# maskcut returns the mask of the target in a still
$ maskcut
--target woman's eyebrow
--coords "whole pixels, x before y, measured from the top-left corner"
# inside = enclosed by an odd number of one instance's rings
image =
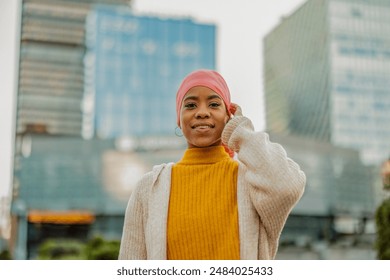
[[[208,100],[218,98],[216,99],[220,99],[222,98],[218,95],[211,95],[207,97]]]
[[[190,96],[186,96],[183,101],[190,100],[197,100],[200,98],[198,96],[192,95],[188,95]]]
[[[199,98],[198,96],[194,95],[188,95],[190,96],[186,96],[183,101],[192,100],[198,100]],[[216,95],[211,95],[207,97],[207,100],[216,99],[221,99],[221,97],[220,96],[215,94]]]

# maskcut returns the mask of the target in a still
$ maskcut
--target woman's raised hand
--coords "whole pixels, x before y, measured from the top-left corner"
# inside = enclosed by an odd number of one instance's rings
[[[230,113],[234,116],[243,116],[241,107],[237,104],[233,103],[231,103],[230,108]]]

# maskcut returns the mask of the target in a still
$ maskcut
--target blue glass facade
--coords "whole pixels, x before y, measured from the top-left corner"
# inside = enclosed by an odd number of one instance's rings
[[[112,138],[129,136],[173,135],[176,124],[175,95],[182,79],[190,72],[199,68],[215,69],[215,34],[216,30],[215,25],[199,24],[187,19],[164,19],[146,16],[139,16],[132,14],[130,10],[120,9],[98,5],[87,21],[87,41],[88,51],[86,59],[86,72],[89,79],[86,85],[86,94],[93,94],[95,102],[95,130],[98,138]]]
[[[385,19],[382,18],[390,9],[389,2],[382,1],[312,0],[306,2],[290,16],[286,18],[264,38],[264,71],[267,130],[273,135],[281,135],[275,142],[283,144],[283,140],[297,141],[295,146],[288,153],[303,169],[307,177],[307,184],[305,194],[293,212],[297,215],[327,215],[332,216],[349,215],[353,217],[372,217],[377,205],[382,199],[378,163],[390,153],[389,116],[388,112],[390,99],[389,84],[385,77],[389,75],[389,62],[386,57],[386,52],[390,50],[388,26],[390,16]],[[363,20],[365,12],[370,15],[368,19]]]
[[[362,163],[378,165],[388,158],[390,151],[390,114],[390,83],[388,78],[390,74],[390,2],[381,0],[309,0],[265,37],[265,83],[267,128],[272,131],[308,136],[313,139],[327,141],[337,146],[359,150]]]
[[[332,98],[332,142],[340,146],[356,148],[361,151],[362,160],[367,163],[378,164],[387,159],[390,152],[390,117],[389,113],[390,107],[390,49],[390,2],[376,1],[330,1],[329,8],[329,22],[331,65],[330,69],[332,84],[331,94]]]

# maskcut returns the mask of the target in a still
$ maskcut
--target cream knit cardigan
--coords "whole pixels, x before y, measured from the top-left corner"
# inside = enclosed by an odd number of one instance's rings
[[[225,127],[221,140],[237,153],[238,169],[237,189],[240,247],[240,259],[274,259],[277,252],[279,237],[289,214],[294,206],[302,196],[306,181],[305,174],[295,162],[288,158],[285,151],[281,145],[269,141],[268,133],[254,131],[251,121],[247,117],[240,116],[232,118]],[[166,259],[167,243],[167,222],[170,191],[172,163],[155,166],[152,171],[143,176],[130,197],[126,211],[119,255],[119,259],[148,259],[159,260]]]

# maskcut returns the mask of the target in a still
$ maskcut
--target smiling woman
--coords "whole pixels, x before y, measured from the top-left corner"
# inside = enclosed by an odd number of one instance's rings
[[[213,90],[203,86],[196,86],[189,90],[184,99],[180,112],[180,126],[187,141],[189,148],[216,146],[221,145],[221,135],[224,127],[230,117],[229,116],[223,101]]]
[[[188,144],[188,148],[215,146],[221,145],[221,136],[224,128],[230,117],[229,107],[231,106],[230,99],[230,94],[227,86],[223,78],[216,71],[205,71],[203,70],[194,72],[185,79],[178,91],[176,108],[178,117],[177,121],[179,126],[182,130]]]
[[[155,166],[152,171],[143,176],[129,200],[125,216],[119,259],[179,259],[196,260],[273,259],[276,255],[279,237],[289,214],[302,195],[306,180],[305,175],[297,164],[287,157],[285,150],[278,144],[270,142],[266,133],[254,131],[251,121],[242,115],[241,109],[237,104],[231,103],[229,89],[223,77],[217,71],[201,69],[190,73],[183,81],[177,92],[176,101],[177,123],[187,141],[188,148],[179,162]]]

